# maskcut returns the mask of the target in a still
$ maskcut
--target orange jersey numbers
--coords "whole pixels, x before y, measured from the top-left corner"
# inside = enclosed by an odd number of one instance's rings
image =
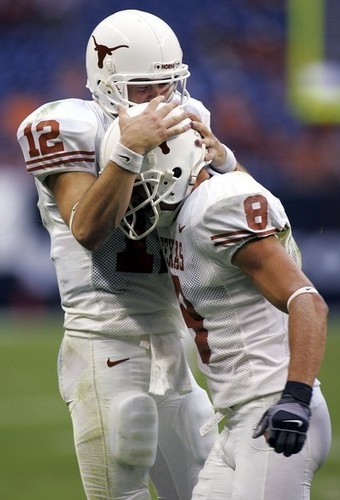
[[[247,223],[250,229],[256,230],[265,229],[267,225],[268,221],[268,203],[266,197],[261,195],[248,196],[244,202],[244,208],[246,216]]]
[[[64,151],[64,146],[62,140],[56,140],[60,134],[60,129],[59,122],[55,120],[44,120],[39,122],[33,127],[31,123],[27,124],[24,130],[24,134],[27,139],[29,147],[29,153],[30,157],[36,157],[40,155],[45,155],[52,154]]]

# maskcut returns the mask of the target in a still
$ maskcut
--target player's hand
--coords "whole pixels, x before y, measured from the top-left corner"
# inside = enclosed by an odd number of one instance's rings
[[[253,438],[257,438],[262,435],[264,435],[269,445],[278,453],[282,453],[287,457],[293,454],[300,452],[303,446],[305,441],[311,415],[311,411],[308,404],[297,400],[290,394],[283,394],[281,399],[274,405],[269,408],[264,414],[253,433]]]
[[[189,119],[183,123],[183,119],[187,118],[187,113],[180,108],[176,102],[164,103],[164,105],[159,107],[165,96],[158,96],[150,101],[144,110],[139,114],[135,116],[130,116],[126,109],[121,106],[118,109],[119,123],[121,136],[120,141],[124,146],[137,153],[143,155],[175,135],[182,133],[191,128]],[[178,113],[171,113],[171,111],[178,107]]]
[[[226,159],[226,151],[224,147],[221,142],[217,139],[210,129],[204,125],[201,121],[199,116],[193,113],[189,113],[189,116],[192,121],[191,126],[194,130],[198,131],[201,137],[196,140],[196,144],[200,146],[205,143],[206,149],[206,154],[205,159],[207,162],[211,162],[212,166],[218,167],[224,163]]]

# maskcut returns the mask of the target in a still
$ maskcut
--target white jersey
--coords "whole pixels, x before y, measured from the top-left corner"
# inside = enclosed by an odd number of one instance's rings
[[[232,261],[233,256],[240,247],[255,238],[276,235],[290,254],[299,262],[300,254],[292,237],[288,218],[279,200],[246,173],[237,171],[214,177],[204,182],[187,198],[176,220],[170,227],[159,230],[167,263],[171,269],[185,319],[192,332],[200,355],[198,365],[207,378],[215,409],[221,411],[260,396],[281,391],[286,381],[289,356],[287,329],[287,317],[270,303]]]
[[[43,222],[51,237],[51,257],[55,265],[62,306],[65,312],[65,328],[88,334],[95,333],[113,336],[137,336],[145,334],[164,334],[175,331],[182,332],[186,329],[181,317],[168,270],[163,258],[157,233],[153,232],[145,239],[135,242],[127,239],[118,228],[100,249],[92,252],[87,250],[78,243],[61,217],[53,195],[44,182],[45,178],[51,174],[80,171],[98,175],[100,143],[112,119],[95,102],[76,99],[66,99],[43,105],[25,119],[18,129],[18,139],[24,155],[28,172],[34,176],[39,196],[38,204]],[[209,125],[210,114],[200,102],[190,98],[188,108],[201,116],[205,124]]]

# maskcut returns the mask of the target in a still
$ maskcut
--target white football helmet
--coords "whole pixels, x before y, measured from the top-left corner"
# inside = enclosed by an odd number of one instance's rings
[[[120,225],[121,230],[131,239],[138,240],[144,237],[157,227],[169,225],[174,219],[181,202],[187,197],[191,190],[201,169],[210,162],[205,161],[206,145],[199,146],[194,143],[200,135],[197,131],[190,129],[166,141],[145,155],[141,171],[136,178],[133,193],[129,207]],[[120,140],[119,118],[112,122],[101,143],[100,160],[101,171],[105,167],[115,146]],[[137,115],[144,110],[148,103],[144,103],[130,108],[127,112],[132,116]],[[142,209],[146,210],[149,222],[146,227],[141,228],[141,221],[138,217],[138,212]],[[171,111],[170,115],[181,112],[180,106]],[[158,106],[164,106],[163,102]]]
[[[171,100],[175,92],[182,104],[187,98],[186,81],[189,76],[188,66],[182,63],[182,51],[178,40],[172,29],[162,20],[156,16],[139,10],[122,10],[108,17],[98,24],[94,30],[88,42],[86,54],[87,86],[92,93],[94,100],[98,102],[105,111],[111,115],[117,115],[116,105],[119,104],[127,107],[137,104],[128,100],[128,85],[172,84],[167,101]]]

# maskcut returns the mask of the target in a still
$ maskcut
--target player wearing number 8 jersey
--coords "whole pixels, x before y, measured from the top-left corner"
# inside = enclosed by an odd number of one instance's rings
[[[289,359],[288,339],[285,335],[287,319],[279,310],[267,302],[233,262],[234,254],[245,245],[249,245],[257,238],[275,236],[297,262],[300,258],[299,251],[292,237],[288,219],[279,200],[247,174],[239,172],[205,182],[191,194],[171,228],[171,234],[167,234],[168,229],[159,229],[166,259],[176,282],[186,319],[196,332],[195,340],[200,354],[200,368],[207,377],[216,410],[220,411],[245,402],[250,399],[280,391],[285,377]],[[174,265],[174,252],[182,255],[183,264],[179,267]],[[274,336],[271,340],[269,332]]]
[[[88,86],[93,94],[93,101],[67,99],[43,105],[24,120],[18,131],[18,139],[24,155],[28,172],[34,176],[39,197],[38,203],[43,223],[51,236],[51,257],[55,264],[63,311],[65,332],[60,352],[58,370],[60,391],[69,408],[73,424],[75,445],[84,489],[88,499],[145,500],[150,498],[148,486],[149,472],[160,497],[175,500],[189,500],[200,469],[214,441],[215,429],[201,438],[199,428],[214,414],[208,396],[195,382],[185,361],[181,339],[186,329],[177,304],[173,285],[164,260],[156,230],[136,242],[128,239],[118,227],[130,201],[134,181],[141,167],[144,154],[169,138],[191,127],[180,123],[190,112],[200,117],[197,127],[208,150],[207,157],[213,168],[225,171],[235,167],[234,157],[213,135],[209,126],[209,113],[203,104],[190,97],[184,87],[189,74],[176,36],[164,22],[152,15],[138,11],[123,11],[110,16],[96,27],[89,39],[87,51]],[[106,131],[119,114],[121,139],[114,149],[106,165],[99,165],[99,149]],[[125,109],[140,102],[149,102],[142,114],[131,118]],[[149,219],[142,212],[138,218],[138,228],[145,228]],[[181,112],[175,116],[169,112],[182,103]],[[158,109],[163,100],[166,104]]]
[[[175,220],[170,226],[159,228],[166,259],[172,273],[185,319],[193,334],[199,353],[199,367],[206,377],[214,406],[221,417],[226,416],[226,422],[200,475],[193,493],[193,500],[306,500],[309,496],[313,475],[326,459],[330,444],[330,422],[327,407],[316,377],[323,356],[326,331],[327,306],[300,268],[300,254],[292,236],[290,223],[280,201],[245,172],[231,172],[218,178],[206,179],[207,174],[202,170],[192,192],[181,207]]]

